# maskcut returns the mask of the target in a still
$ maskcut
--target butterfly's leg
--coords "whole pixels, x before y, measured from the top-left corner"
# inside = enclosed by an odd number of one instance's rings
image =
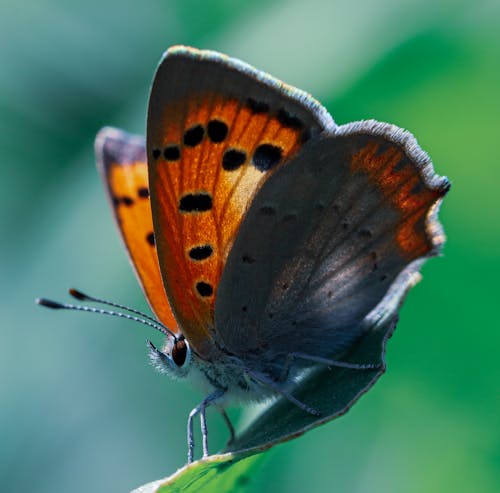
[[[225,408],[219,407],[219,410],[228,428],[230,433],[230,437],[227,443],[229,444],[232,443],[235,438],[235,430],[231,422],[229,417],[224,409]]]
[[[193,424],[193,420],[196,415],[200,412],[200,406],[198,406],[192,410],[189,415],[188,419],[187,430],[188,452],[188,463],[191,463],[193,461],[194,451],[194,441]]]
[[[283,382],[283,381],[287,380],[291,366],[292,363],[294,359],[293,354],[294,353],[288,353],[286,357],[281,374],[279,378],[279,381]]]
[[[321,416],[321,412],[305,404],[297,399],[287,391],[282,389],[275,381],[264,375],[260,373],[256,373],[246,369],[247,374],[253,379],[259,383],[274,390],[276,392],[284,397],[292,403],[304,411],[315,416]]]
[[[307,353],[295,352],[293,353],[288,353],[283,370],[282,375],[288,376],[289,369],[294,359],[302,359],[318,363],[329,366],[352,369],[359,370],[368,370],[381,369],[383,365],[379,364],[366,363],[368,364],[353,363],[326,358],[305,354]]]
[[[291,366],[295,359],[302,359],[319,363],[330,367],[332,366],[360,370],[366,370],[379,369],[383,366],[380,364],[364,364],[352,363],[329,359],[310,355],[303,353],[294,352],[296,353],[288,353],[285,360],[282,371],[279,378],[279,381],[285,381],[288,377]]]
[[[224,394],[224,390],[218,389],[206,397],[201,403],[190,412],[188,419],[187,431],[188,439],[188,463],[193,462],[194,452],[194,444],[193,419],[199,414],[200,414],[203,445],[203,455],[204,457],[208,455],[208,435],[206,421],[206,407],[218,399]]]

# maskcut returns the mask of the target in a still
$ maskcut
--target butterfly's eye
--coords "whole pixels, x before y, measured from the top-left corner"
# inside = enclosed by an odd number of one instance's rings
[[[174,344],[172,348],[171,355],[173,362],[179,367],[183,367],[186,363],[189,358],[190,354],[190,350],[189,346],[187,342],[184,338],[179,338]]]

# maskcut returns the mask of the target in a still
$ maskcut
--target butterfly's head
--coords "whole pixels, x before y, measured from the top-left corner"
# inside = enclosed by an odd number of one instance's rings
[[[192,353],[188,342],[183,335],[179,336],[175,336],[167,335],[165,343],[161,351],[157,348],[148,340],[149,351],[149,355],[152,365],[160,372],[168,375],[174,378],[183,378],[187,376],[191,365]]]

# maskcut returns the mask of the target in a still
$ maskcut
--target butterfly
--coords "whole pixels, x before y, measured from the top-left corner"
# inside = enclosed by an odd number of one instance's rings
[[[209,455],[206,410],[211,404],[220,408],[233,434],[224,407],[232,401],[258,401],[281,396],[310,415],[321,416],[321,411],[293,396],[295,381],[310,369],[321,365],[346,367],[358,371],[377,368],[374,362],[346,363],[341,357],[366,332],[366,322],[374,310],[394,312],[403,294],[401,274],[409,269],[417,270],[426,258],[439,253],[445,237],[437,218],[438,206],[451,185],[447,179],[436,174],[430,160],[410,133],[395,126],[370,120],[338,126],[324,107],[312,97],[236,59],[211,51],[175,46],[166,51],[154,77],[149,100],[146,140],[113,128],[103,128],[96,139],[96,154],[99,168],[119,230],[146,297],[158,321],[149,321],[167,336],[161,349],[149,342],[150,359],[159,371],[180,378],[198,374],[209,388],[207,395],[188,417],[188,463],[194,458],[193,420],[200,415],[204,456]],[[73,294],[82,299],[86,296],[74,290]]]

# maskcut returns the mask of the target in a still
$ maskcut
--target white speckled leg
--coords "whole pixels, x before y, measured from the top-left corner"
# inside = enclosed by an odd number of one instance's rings
[[[294,352],[287,355],[280,378],[280,381],[284,381],[288,376],[291,365],[295,359],[301,359],[318,363],[330,367],[336,367],[359,370],[366,370],[381,369],[381,364],[366,364],[352,363],[309,355],[304,353]]]
[[[206,409],[208,405],[212,404],[223,395],[225,391],[221,389],[217,389],[206,397],[201,403],[190,412],[188,419],[187,431],[188,451],[188,463],[192,463],[194,456],[194,444],[193,421],[194,417],[200,414],[201,426],[203,445],[203,457],[208,456],[208,434],[206,422]]]

